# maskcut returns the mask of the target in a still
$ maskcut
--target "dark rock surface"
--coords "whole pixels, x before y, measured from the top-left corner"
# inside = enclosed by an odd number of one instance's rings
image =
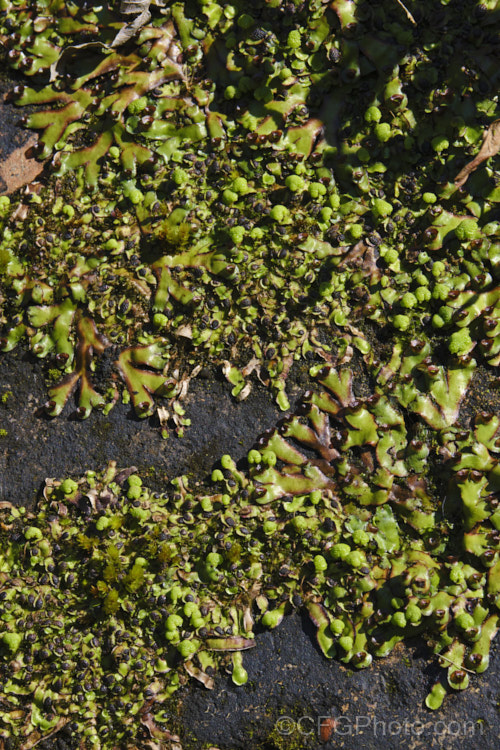
[[[176,476],[186,473],[202,481],[214,464],[225,453],[230,452],[236,460],[245,456],[259,433],[276,422],[278,411],[269,393],[256,383],[248,400],[238,403],[231,397],[231,385],[211,372],[208,379],[199,377],[191,382],[185,404],[187,417],[192,418],[192,425],[186,428],[184,438],[180,439],[173,434],[166,441],[161,437],[158,419],[141,420],[136,418],[130,405],[119,404],[106,416],[96,411],[84,423],[72,416],[76,406],[70,400],[60,418],[50,419],[42,411],[47,397],[39,363],[19,349],[0,358],[0,428],[8,433],[0,439],[0,500],[30,505],[47,477],[80,476],[86,469],[101,469],[111,460],[115,460],[120,467],[136,466],[152,488],[159,489]]]
[[[250,679],[244,688],[234,687],[230,677],[219,678],[213,691],[191,688],[182,701],[181,714],[181,739],[184,749],[215,746],[221,750],[259,750],[335,748],[353,748],[397,750],[401,748],[450,748],[468,750],[498,747],[500,734],[500,655],[498,646],[493,648],[489,670],[478,678],[474,678],[467,690],[447,697],[440,710],[432,712],[425,708],[424,698],[440,671],[425,644],[419,641],[397,647],[389,657],[375,661],[369,669],[353,672],[337,662],[328,662],[315,646],[313,627],[308,621],[295,614],[285,619],[277,629],[257,635],[257,647],[244,655],[244,664]]]

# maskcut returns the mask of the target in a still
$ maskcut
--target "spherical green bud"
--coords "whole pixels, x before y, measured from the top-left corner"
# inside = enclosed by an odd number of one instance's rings
[[[232,673],[232,680],[236,685],[240,686],[245,684],[248,680],[248,673],[242,665],[234,665]]]
[[[27,540],[33,540],[37,541],[42,539],[43,535],[41,530],[33,526],[28,526],[24,531],[24,535]]]
[[[349,232],[352,238],[355,239],[360,239],[363,234],[364,229],[362,224],[354,224],[349,228]]]
[[[414,604],[409,604],[405,611],[405,616],[407,621],[413,624],[419,623],[422,617],[422,612],[418,606]]]
[[[234,99],[237,95],[237,89],[234,85],[230,85],[225,88],[224,95],[225,99],[229,100]]]
[[[303,533],[308,529],[309,525],[308,521],[305,517],[301,516],[295,516],[292,521],[293,526],[299,533]]]
[[[133,485],[134,486],[129,487],[129,488],[127,492],[127,498],[131,500],[139,499],[141,495],[142,491],[141,487]]]
[[[432,192],[424,192],[423,197],[424,202],[428,204],[432,204],[436,203],[437,199],[437,196]]]
[[[461,241],[467,241],[478,238],[480,235],[479,228],[476,220],[472,219],[464,219],[455,229],[455,234],[457,238]]]
[[[333,560],[344,560],[348,556],[351,551],[350,546],[344,543],[338,543],[333,545],[330,549],[330,554]]]
[[[287,46],[293,49],[298,49],[301,45],[301,36],[299,30],[293,30],[289,32],[287,39]]]
[[[445,136],[439,135],[432,139],[431,143],[432,147],[435,152],[439,153],[445,150],[449,147],[449,142]]]
[[[260,452],[254,449],[251,449],[247,455],[247,459],[249,464],[259,464],[261,461],[261,456]]]
[[[330,206],[334,211],[338,209],[340,205],[340,196],[338,193],[334,193],[328,196],[328,202]]]
[[[172,614],[167,617],[166,624],[167,629],[171,631],[175,630],[183,625],[183,620],[181,616]]]
[[[434,286],[432,293],[432,297],[435,299],[439,299],[443,301],[447,299],[449,294],[450,288],[447,284],[439,283]]]
[[[270,217],[276,222],[280,223],[286,220],[289,216],[289,210],[283,205],[277,204],[271,209],[270,213]]]
[[[132,115],[136,115],[143,111],[146,107],[148,105],[148,101],[147,97],[143,96],[138,98],[131,102],[128,106],[128,112]]]
[[[153,325],[156,330],[160,330],[168,326],[169,320],[164,314],[160,313],[156,313],[153,317]]]
[[[335,586],[331,589],[333,596],[337,599],[341,599],[345,598],[348,594],[349,592],[342,586],[339,585]]]
[[[241,93],[247,93],[253,90],[255,85],[253,79],[248,76],[242,76],[238,82],[238,88]]]
[[[264,521],[262,527],[265,534],[268,535],[275,533],[278,527],[277,523],[275,521],[271,521],[267,520],[269,521]]]
[[[405,315],[396,315],[392,322],[396,329],[402,331],[406,331],[410,326],[411,321],[409,317]]]
[[[345,626],[343,620],[337,618],[332,621],[330,628],[333,634],[337,637],[341,635],[344,630]]]
[[[452,322],[451,321],[453,317],[454,311],[452,307],[445,305],[444,305],[439,308],[439,314],[445,322],[446,323]]]
[[[288,189],[293,192],[297,192],[303,190],[305,187],[305,182],[303,178],[297,175],[293,174],[288,176],[285,181],[285,184]]]
[[[399,254],[398,253],[394,248],[389,248],[391,249],[387,250],[383,257],[385,262],[389,265],[396,262],[399,258]]]
[[[181,596],[182,594],[182,589],[179,585],[175,585],[170,589],[169,596],[170,594],[170,599],[173,604],[177,604],[176,603]],[[173,629],[170,626],[169,629]]]
[[[183,609],[184,614],[188,617],[191,617],[194,613],[199,611],[198,605],[193,601],[189,601],[184,604]]]
[[[365,121],[369,123],[376,123],[380,122],[382,115],[381,110],[376,106],[370,106],[365,112],[364,117]]]
[[[400,611],[398,611],[393,614],[391,618],[391,621],[396,627],[403,628],[405,627],[407,623],[406,618],[404,613]]]
[[[197,651],[197,643],[190,640],[183,640],[177,645],[177,649],[183,658],[186,659],[190,656]]]
[[[419,286],[415,291],[415,296],[418,302],[423,302],[428,301],[431,297],[431,293],[430,291],[427,287],[423,286]]]
[[[437,278],[438,278],[444,274],[446,270],[446,268],[445,264],[441,261],[437,261],[433,263],[432,268],[432,275]]]
[[[143,199],[143,194],[140,190],[136,188],[133,188],[128,191],[128,195],[127,196],[130,201],[135,205],[138,205]]]
[[[424,273],[419,270],[417,270],[412,274],[414,281],[420,285],[421,286],[426,286],[429,284],[429,280],[427,278]]]
[[[401,304],[404,308],[411,309],[417,305],[417,299],[415,295],[410,292],[406,292],[403,296],[401,300]]]
[[[225,454],[220,458],[221,465],[223,469],[228,469],[232,468],[233,464],[233,460],[231,456],[229,454]]]
[[[231,239],[234,244],[237,245],[241,244],[243,242],[245,234],[245,230],[243,226],[237,226],[230,228],[229,233]]]
[[[473,344],[469,331],[466,327],[453,333],[449,342],[449,350],[451,354],[455,354],[462,355],[467,353],[471,348]]]
[[[61,483],[60,488],[65,495],[70,495],[75,492],[78,488],[77,483],[70,479],[66,479]]]
[[[310,493],[309,497],[311,504],[315,505],[319,503],[321,499],[322,495],[321,491],[319,490],[314,490],[314,491]]]
[[[46,558],[50,556],[52,551],[51,547],[49,543],[46,539],[42,539],[38,545],[38,549],[42,556]]]
[[[262,461],[269,466],[275,466],[277,461],[277,457],[273,450],[272,451],[268,449],[267,449],[262,452]]]
[[[172,173],[172,179],[175,183],[175,184],[180,186],[185,185],[188,181],[189,177],[187,172],[183,169],[177,166]]]
[[[391,136],[391,126],[387,123],[380,123],[375,126],[374,130],[377,140],[383,143],[388,141]]]
[[[348,652],[352,649],[353,645],[353,638],[350,636],[341,636],[338,642],[341,647],[344,651]]]
[[[308,185],[308,191],[312,198],[315,199],[326,194],[326,186],[319,182],[313,182]]]
[[[323,556],[318,554],[314,558],[314,565],[316,572],[321,572],[327,569],[328,565],[326,560]]]
[[[209,497],[202,497],[200,501],[200,505],[201,505],[203,511],[209,512],[213,510],[213,506],[212,502]]]
[[[248,189],[248,184],[247,180],[243,177],[237,177],[233,182],[232,186],[234,191],[240,194],[246,193]]]
[[[358,529],[353,532],[353,541],[357,546],[361,546],[365,547],[369,544],[370,538],[369,534],[365,530]]]
[[[377,217],[385,218],[393,213],[393,209],[392,205],[388,202],[380,198],[375,198],[373,202],[373,211]]]
[[[223,202],[227,205],[234,203],[238,200],[238,194],[235,192],[229,189],[225,189],[222,194],[222,198]]]
[[[141,487],[142,485],[142,480],[138,475],[134,474],[133,474],[128,477],[128,482],[129,486],[137,486]]]
[[[361,567],[365,561],[365,557],[360,551],[354,550],[348,554],[345,560],[349,565],[355,568]]]

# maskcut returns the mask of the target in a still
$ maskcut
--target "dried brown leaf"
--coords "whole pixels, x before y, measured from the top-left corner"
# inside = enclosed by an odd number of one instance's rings
[[[152,0],[122,0],[119,12],[123,15],[135,15],[136,17],[129,23],[124,25],[115,37],[111,44],[111,47],[117,47],[124,44],[136,35],[138,31],[150,21],[151,17],[149,9]]]
[[[467,164],[459,173],[455,179],[454,184],[458,189],[463,186],[471,173],[476,170],[479,165],[491,157],[496,155],[500,149],[500,119],[493,122],[483,134],[483,143],[479,152],[476,157]]]
[[[150,713],[146,713],[141,716],[140,721],[143,726],[146,727],[151,737],[160,740],[170,740],[173,742],[178,742],[180,738],[176,735],[165,729],[161,729],[155,722],[153,717]]]
[[[152,0],[122,0],[120,7],[120,13],[123,15],[136,15],[142,13],[146,10],[148,10]]]
[[[31,182],[40,174],[43,169],[43,164],[32,157],[33,149],[37,144],[39,139],[34,134],[23,146],[13,151],[8,157],[4,159],[0,165],[0,195],[4,194],[8,195],[14,192],[19,188]]]
[[[192,661],[188,661],[184,663],[184,667],[187,673],[191,676],[196,679],[204,685],[207,689],[212,690],[215,684],[214,679],[199,668],[194,665]]]

